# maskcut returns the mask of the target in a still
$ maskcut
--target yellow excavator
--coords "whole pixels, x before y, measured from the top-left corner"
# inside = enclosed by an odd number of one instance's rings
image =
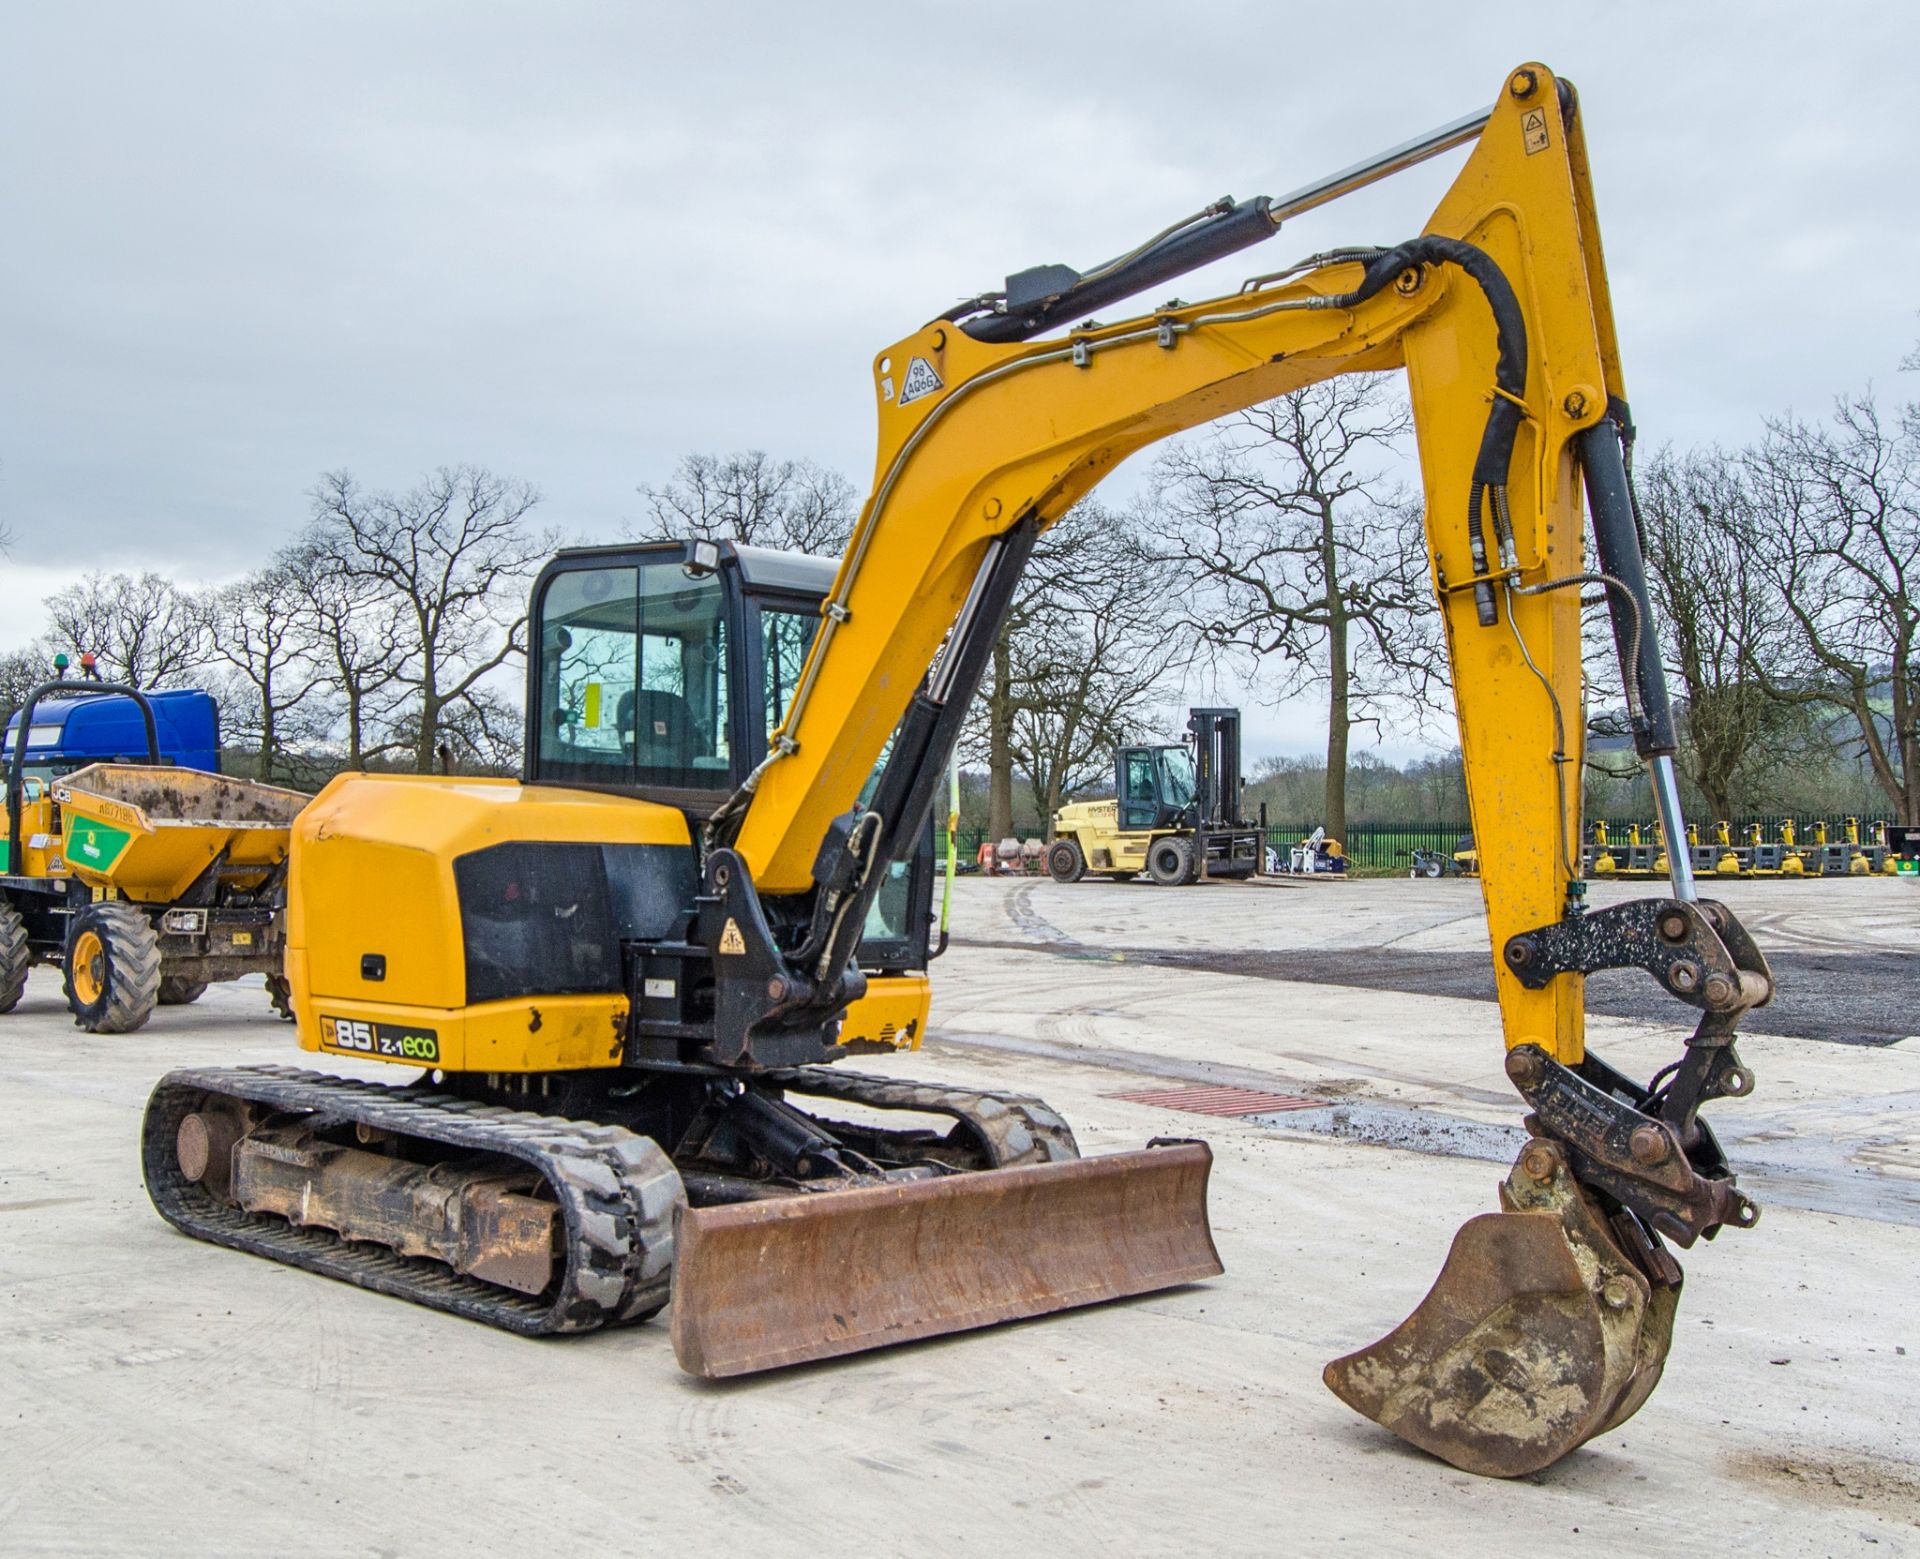
[[[158,1210],[187,1233],[526,1333],[640,1320],[668,1303],[681,1364],[709,1376],[756,1370],[1192,1281],[1220,1271],[1206,1222],[1207,1148],[1182,1142],[1081,1160],[1065,1123],[1035,1100],[841,1072],[844,1056],[918,1044],[928,1012],[925,828],[944,767],[1035,538],[1128,455],[1167,435],[1336,375],[1406,369],[1417,424],[1434,584],[1443,609],[1507,1051],[1531,1135],[1490,1212],[1463,1226],[1430,1296],[1388,1337],[1327,1367],[1327,1384],[1358,1411],[1464,1469],[1503,1476],[1534,1471],[1634,1413],[1655,1386],[1667,1353],[1682,1272],[1671,1250],[1755,1220],[1698,1108],[1754,1086],[1732,1043],[1740,1015],[1772,994],[1767,965],[1729,911],[1697,895],[1682,851],[1667,896],[1589,909],[1580,872],[1581,589],[1606,592],[1636,735],[1669,839],[1685,837],[1673,772],[1674,737],[1632,509],[1631,435],[1576,95],[1538,63],[1511,72],[1491,107],[1281,199],[1221,200],[1090,271],[1043,264],[935,318],[876,357],[877,479],[838,567],[714,542],[563,553],[533,589],[523,781],[344,775],[301,816],[293,846],[288,964],[303,1048],[415,1069],[404,1087],[283,1068],[176,1070],[157,1086],[145,1119],[144,1168]],[[1390,247],[1322,252],[1219,297],[1102,323],[1090,314],[1272,236],[1285,219],[1452,147],[1472,149],[1422,235]],[[1584,1047],[1584,975],[1639,966],[1700,1017],[1678,1060],[1642,1084]]]

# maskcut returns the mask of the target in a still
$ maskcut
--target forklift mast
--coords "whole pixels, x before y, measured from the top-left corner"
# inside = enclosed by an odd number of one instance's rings
[[[1233,827],[1241,823],[1243,779],[1241,767],[1240,711],[1235,708],[1191,707],[1187,724],[1195,760],[1197,827]]]

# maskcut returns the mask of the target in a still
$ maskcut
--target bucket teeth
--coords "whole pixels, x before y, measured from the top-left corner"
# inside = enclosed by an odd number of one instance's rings
[[[1535,1472],[1637,1412],[1659,1379],[1669,1345],[1679,1286],[1652,1283],[1621,1249],[1553,1143],[1535,1140],[1524,1150],[1502,1189],[1503,1212],[1477,1216],[1459,1230],[1438,1279],[1412,1315],[1381,1341],[1326,1366],[1325,1383],[1348,1405],[1408,1441],[1471,1473],[1508,1477]]]
[[[683,1369],[717,1378],[790,1365],[1163,1289],[1221,1274],[1205,1210],[1211,1151],[1191,1142],[1131,1152],[681,1212],[671,1316],[675,1352]]]

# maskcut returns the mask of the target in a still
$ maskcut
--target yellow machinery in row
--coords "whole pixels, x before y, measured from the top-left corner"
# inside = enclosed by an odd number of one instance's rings
[[[1725,819],[1714,824],[1712,840],[1703,844],[1697,824],[1687,824],[1687,851],[1696,875],[1798,879],[1823,876],[1895,876],[1902,870],[1902,853],[1891,841],[1889,825],[1882,821],[1872,823],[1864,840],[1858,816],[1847,816],[1837,840],[1824,819],[1810,824],[1803,839],[1793,819],[1782,820],[1776,840],[1766,840],[1761,823],[1747,824],[1738,843]],[[1666,840],[1658,825],[1644,830],[1639,823],[1628,824],[1623,838],[1615,838],[1604,818],[1592,824],[1592,836],[1583,853],[1585,870],[1591,877],[1649,881],[1667,876],[1669,868]]]
[[[1188,1281],[1218,1271],[1205,1219],[1206,1148],[1192,1142],[1080,1160],[1065,1124],[1035,1101],[841,1073],[842,1057],[919,1040],[927,1011],[925,900],[903,886],[967,709],[1037,537],[1129,455],[1168,435],[1336,375],[1406,369],[1417,428],[1434,583],[1443,612],[1511,1079],[1535,1133],[1490,1212],[1463,1227],[1432,1294],[1398,1331],[1326,1370],[1345,1402],[1464,1469],[1505,1476],[1535,1470],[1635,1413],[1660,1377],[1681,1285],[1678,1246],[1755,1221],[1699,1109],[1754,1086],[1732,1043],[1740,1016],[1772,993],[1766,965],[1729,911],[1700,897],[1678,859],[1669,895],[1589,910],[1580,869],[1581,588],[1608,591],[1634,722],[1670,837],[1681,837],[1674,744],[1624,462],[1630,428],[1576,97],[1544,67],[1528,64],[1503,80],[1494,106],[1285,198],[1217,202],[1088,272],[1044,264],[931,319],[875,357],[876,481],[837,569],[714,544],[562,555],[533,591],[524,780],[341,777],[303,815],[294,840],[289,961],[304,1048],[429,1073],[405,1088],[287,1069],[191,1069],[166,1076],[149,1102],[143,1148],[149,1191],[164,1216],[194,1235],[528,1333],[640,1320],[668,1302],[681,1363],[705,1375],[761,1369]],[[1101,321],[1096,312],[1273,235],[1283,219],[1456,145],[1472,151],[1421,235],[1391,247],[1333,250],[1251,278],[1234,294]],[[1644,1084],[1607,1066],[1584,1046],[1583,977],[1613,966],[1639,966],[1700,1021],[1675,1062]],[[946,1116],[950,1130],[884,1123],[899,1110]],[[893,892],[904,919],[863,955]]]

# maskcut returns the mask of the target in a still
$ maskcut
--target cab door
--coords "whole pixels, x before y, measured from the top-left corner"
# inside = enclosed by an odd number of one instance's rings
[[[1156,826],[1160,808],[1159,788],[1154,749],[1147,747],[1120,748],[1117,755],[1116,793],[1118,802],[1119,828],[1124,831],[1147,830]]]

